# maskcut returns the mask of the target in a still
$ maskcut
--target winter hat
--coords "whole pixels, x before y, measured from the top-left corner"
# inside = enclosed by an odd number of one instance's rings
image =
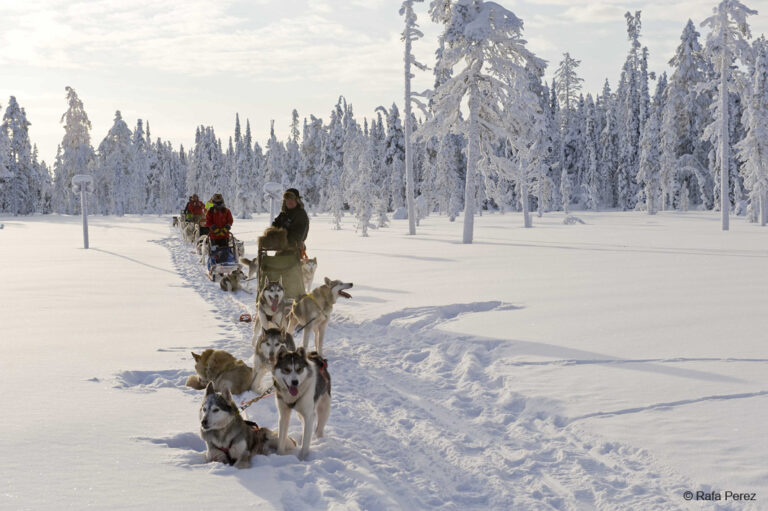
[[[295,200],[299,200],[302,198],[301,197],[298,190],[294,188],[289,188],[284,192],[283,196],[284,200],[286,198],[292,198]]]
[[[224,201],[223,197],[220,193],[216,193],[211,197],[210,201],[215,205],[219,206],[223,205]]]

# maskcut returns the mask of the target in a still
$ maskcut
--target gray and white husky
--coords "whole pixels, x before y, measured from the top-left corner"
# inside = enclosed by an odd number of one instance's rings
[[[321,438],[330,413],[331,379],[327,369],[327,361],[314,352],[307,354],[303,347],[295,351],[279,351],[273,370],[273,374],[277,407],[279,415],[278,438],[278,454],[284,454],[286,449],[287,435],[291,412],[295,409],[299,415],[303,425],[303,433],[299,459],[307,460],[313,427],[317,415],[317,424],[314,431],[317,438]]]
[[[302,344],[305,350],[308,348],[309,336],[311,331],[314,335],[315,348],[321,357],[323,353],[323,343],[325,331],[330,318],[333,307],[339,297],[352,298],[345,290],[353,287],[353,283],[345,283],[339,280],[331,280],[326,277],[323,285],[316,288],[309,293],[297,299],[290,311],[287,331],[292,332],[300,325],[304,330]]]
[[[280,350],[288,351],[292,351],[296,350],[294,340],[291,334],[276,328],[263,329],[257,340],[254,335],[254,367],[253,369],[255,377],[253,383],[254,389],[257,389],[259,384],[266,373],[272,370],[277,360],[277,355]]]
[[[215,461],[235,465],[239,468],[250,468],[252,456],[258,454],[267,454],[276,452],[278,442],[274,432],[266,428],[262,428],[253,423],[242,418],[229,390],[223,393],[215,392],[213,384],[208,383],[199,414],[202,438],[206,443],[206,461],[211,462]]]
[[[259,335],[261,329],[268,329],[273,326],[279,329],[284,329],[287,325],[287,314],[290,309],[290,302],[285,300],[285,292],[282,282],[282,277],[277,281],[268,280],[258,296],[256,314],[259,320],[254,326],[254,338]]]
[[[304,289],[308,291],[310,290],[313,282],[315,273],[317,268],[317,257],[306,259],[301,261],[301,269],[304,286]]]

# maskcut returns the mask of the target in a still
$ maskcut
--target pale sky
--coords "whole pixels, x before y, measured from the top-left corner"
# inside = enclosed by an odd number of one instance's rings
[[[153,139],[159,137],[190,149],[197,125],[212,125],[225,146],[234,129],[235,113],[239,113],[244,128],[248,117],[255,139],[263,145],[269,134],[270,119],[274,119],[278,137],[286,139],[292,110],[296,108],[302,118],[311,114],[327,119],[340,94],[345,96],[359,118],[372,117],[377,106],[403,105],[403,45],[400,39],[403,21],[398,12],[402,0],[28,0],[0,0],[0,107],[4,109],[13,94],[28,114],[31,140],[39,146],[40,157],[51,165],[64,130],[59,120],[66,109],[64,86],[72,86],[81,98],[92,123],[92,143],[96,148],[113,123],[115,110],[119,110],[132,130],[138,118],[149,120]],[[584,92],[598,93],[607,77],[615,90],[628,45],[624,12],[642,10],[642,44],[649,47],[651,71],[665,71],[689,17],[698,26],[712,12],[717,0],[495,0],[523,19],[530,49],[549,62],[547,81],[566,51],[582,62],[578,72],[584,79]],[[427,0],[416,8],[425,38],[415,45],[415,55],[425,64],[432,65],[439,28],[428,19]],[[768,32],[768,0],[742,0],[759,14],[750,18],[753,36]],[[432,74],[418,71],[413,89],[422,90],[432,86]],[[703,44],[706,32],[698,27]]]

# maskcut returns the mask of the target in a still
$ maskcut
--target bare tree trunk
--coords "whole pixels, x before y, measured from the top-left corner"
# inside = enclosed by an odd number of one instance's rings
[[[729,191],[729,170],[730,150],[729,127],[728,78],[730,64],[727,60],[727,51],[725,47],[722,50],[720,66],[721,78],[720,91],[721,113],[721,185],[720,189],[721,197],[721,208],[722,230],[726,231],[729,230],[729,214],[730,210]],[[727,11],[722,9],[722,32],[728,25]],[[724,41],[725,34],[721,33],[721,36]]]
[[[408,31],[409,27],[406,26],[405,37],[405,111],[404,126],[405,148],[406,184],[406,201],[408,213],[409,235],[415,235],[416,231],[415,227],[416,221],[416,217],[414,201],[414,186],[413,159],[411,145],[411,74],[410,70],[411,62],[411,41]],[[406,17],[406,24],[408,24],[408,20]]]

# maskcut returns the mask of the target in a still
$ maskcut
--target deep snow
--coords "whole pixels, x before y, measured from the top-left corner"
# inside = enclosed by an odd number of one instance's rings
[[[684,490],[757,492],[757,503],[719,502],[724,509],[758,509],[768,507],[768,443],[764,434],[768,405],[765,291],[768,287],[766,230],[734,217],[731,232],[721,232],[714,213],[576,213],[586,224],[562,225],[562,214],[534,218],[534,229],[522,229],[520,215],[487,215],[477,218],[474,245],[459,244],[461,225],[436,216],[422,221],[417,236],[408,236],[405,220],[361,238],[349,218],[336,232],[329,217],[313,217],[308,247],[320,263],[316,283],[324,276],[355,282],[351,299],[338,304],[324,345],[334,383],[333,405],[326,438],[313,443],[309,462],[299,462],[295,456],[257,457],[248,471],[204,462],[196,417],[201,393],[182,386],[193,367],[190,352],[216,346],[247,360],[251,356],[250,325],[236,322],[241,311],[252,311],[253,294],[227,294],[205,277],[190,246],[183,243],[167,217],[90,217],[90,250],[82,249],[80,218],[67,216],[1,217],[0,241],[1,325],[0,381],[7,393],[5,416],[0,427],[0,507],[7,509],[216,509],[224,506],[293,509],[703,509],[705,503],[684,501]],[[251,255],[267,219],[262,216],[233,225]],[[276,410],[271,397],[249,408],[249,417],[266,426],[276,427]],[[301,425],[294,416],[290,431],[298,439]]]

